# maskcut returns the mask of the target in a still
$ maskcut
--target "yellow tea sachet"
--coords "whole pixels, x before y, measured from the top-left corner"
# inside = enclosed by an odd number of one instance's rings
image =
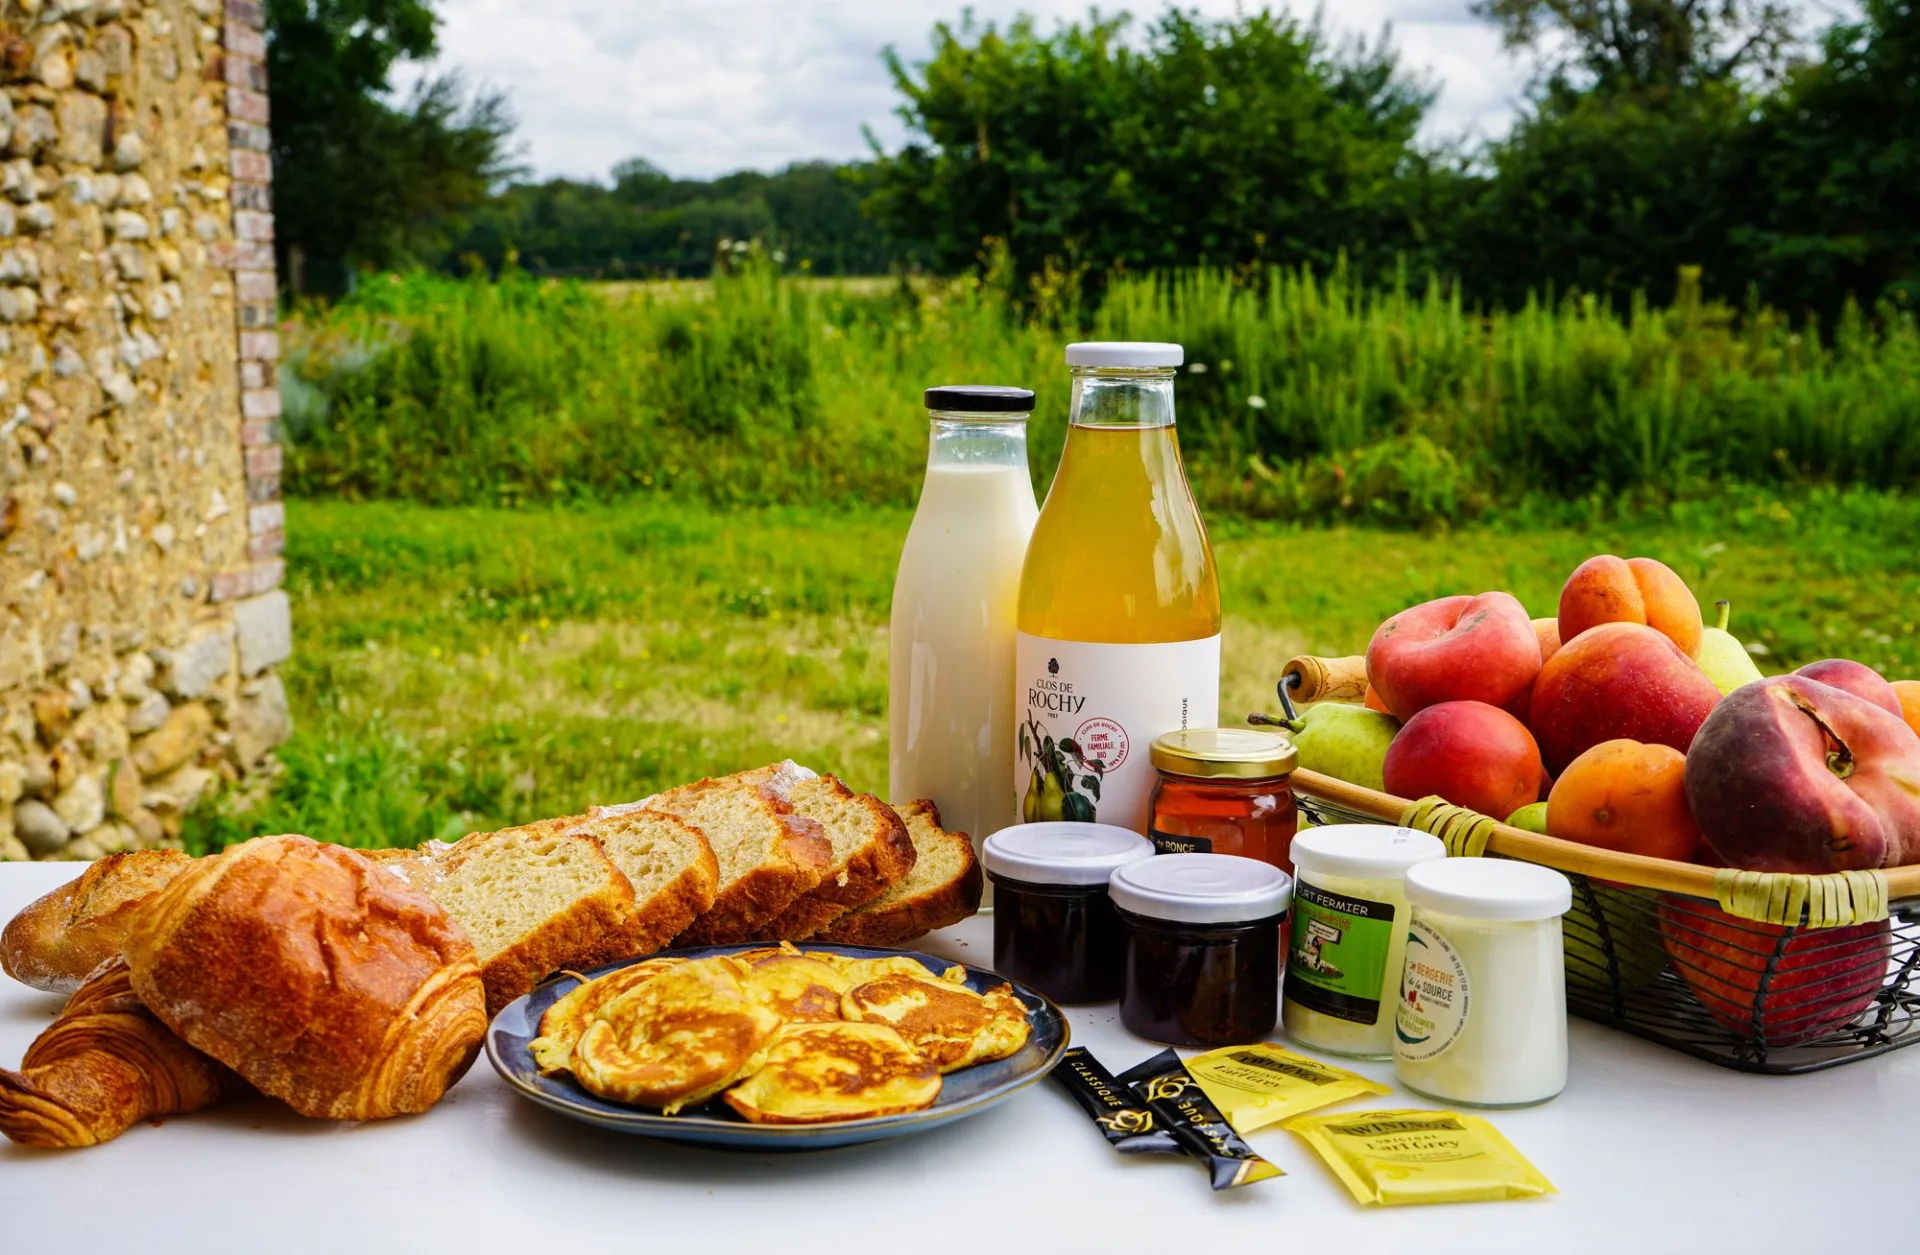
[[[1308,1142],[1362,1205],[1395,1205],[1520,1199],[1555,1193],[1554,1187],[1484,1118],[1450,1112],[1423,1110],[1381,1110],[1332,1115],[1296,1117],[1283,1126]]]
[[[1362,1095],[1386,1095],[1391,1089],[1360,1075],[1292,1052],[1270,1043],[1221,1048],[1188,1060],[1187,1067],[1205,1093],[1219,1107],[1233,1127],[1245,1134],[1288,1118]]]

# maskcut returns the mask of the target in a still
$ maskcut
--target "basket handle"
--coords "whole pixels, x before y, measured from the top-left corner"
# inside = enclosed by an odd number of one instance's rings
[[[1781,926],[1827,928],[1874,922],[1890,918],[1890,894],[1885,872],[1875,869],[1813,875],[1718,869],[1714,875],[1714,895],[1724,913],[1737,918]],[[1428,796],[1408,805],[1398,818],[1401,826],[1425,831],[1442,839],[1450,857],[1481,857],[1499,824],[1494,819],[1448,803],[1438,796]]]

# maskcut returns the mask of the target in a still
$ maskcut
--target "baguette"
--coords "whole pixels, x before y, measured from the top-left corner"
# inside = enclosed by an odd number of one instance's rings
[[[898,808],[917,853],[916,861],[907,875],[870,901],[840,916],[812,939],[822,941],[881,947],[893,947],[933,930],[960,922],[978,911],[983,887],[982,872],[967,834],[942,830],[938,810],[931,801],[919,800]]]
[[[97,967],[117,955],[132,923],[148,901],[194,860],[179,851],[156,849],[113,854],[89,864],[78,878],[51,891],[18,913],[0,935],[0,968],[19,981],[47,992],[72,994]]]

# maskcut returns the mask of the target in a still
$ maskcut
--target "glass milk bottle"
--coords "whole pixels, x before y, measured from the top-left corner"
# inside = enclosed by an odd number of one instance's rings
[[[1018,754],[1009,761],[1024,820],[1095,820],[1147,832],[1149,799],[1156,777],[1148,748],[1162,733],[1218,725],[1221,611],[1213,555],[1182,465],[1174,421],[1173,379],[1184,352],[1177,344],[1108,342],[1069,345],[1065,356],[1073,377],[1070,424],[1061,462],[1035,529],[1020,582],[1017,658]]]
[[[891,607],[889,800],[898,803],[924,798],[936,803],[945,829],[969,833],[976,848],[992,833],[1016,822],[1015,800],[1005,783],[1019,717],[1014,704],[1015,617],[1023,558],[1038,514],[1027,454],[1026,423],[1035,403],[1032,391],[1012,387],[950,386],[925,391],[932,436],[924,485],[898,568]]]

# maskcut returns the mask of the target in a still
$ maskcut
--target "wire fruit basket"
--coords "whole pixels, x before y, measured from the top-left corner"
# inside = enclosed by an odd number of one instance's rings
[[[1920,1042],[1920,866],[1813,876],[1720,869],[1599,849],[1522,830],[1434,798],[1410,801],[1303,769],[1292,777],[1296,800],[1313,823],[1393,823],[1434,833],[1447,843],[1450,855],[1512,858],[1556,868],[1572,880],[1575,904],[1564,921],[1568,1007],[1574,1013],[1722,1066],[1753,1073],[1790,1074],[1826,1069]]]

